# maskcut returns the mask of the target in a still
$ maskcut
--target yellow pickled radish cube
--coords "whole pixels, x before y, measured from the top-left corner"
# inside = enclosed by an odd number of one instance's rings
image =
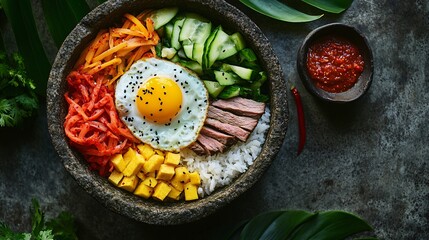
[[[134,160],[136,153],[136,151],[130,147],[127,152],[123,155],[123,158],[127,166],[132,160]]]
[[[145,174],[146,177],[151,177],[155,178],[156,176],[155,170],[154,172],[150,172]]]
[[[189,172],[187,168],[185,167],[176,167],[175,170],[175,178],[181,182],[181,183],[186,184],[189,180]]]
[[[189,174],[189,178],[190,182],[191,183],[197,186],[199,186],[201,184],[201,180],[199,175],[198,172],[193,172]]]
[[[164,152],[160,150],[156,149],[154,151],[156,152],[154,153],[161,156],[165,156]]]
[[[143,167],[145,173],[153,172],[158,171],[161,165],[164,161],[164,157],[159,155],[154,155],[148,159],[145,163]]]
[[[190,183],[185,184],[184,188],[185,198],[186,201],[189,201],[198,199],[198,197],[197,186],[196,186],[189,182]]]
[[[127,166],[123,172],[124,176],[129,176],[136,175],[144,165],[145,161],[143,156],[137,153],[136,153],[134,158],[129,162]]]
[[[152,196],[153,197],[161,201],[163,201],[167,195],[168,195],[171,190],[171,188],[167,183],[160,181],[154,189],[154,192]]]
[[[184,190],[184,184],[179,180],[175,177],[173,177],[173,178],[170,182],[171,185],[176,189],[181,192]]]
[[[115,154],[111,160],[111,162],[117,171],[121,172],[125,169],[127,165],[123,158],[122,154]]]
[[[108,181],[117,186],[122,179],[124,175],[120,172],[116,170],[114,170],[110,175],[108,179]]]
[[[145,172],[139,171],[136,175],[139,179],[143,181],[146,177],[147,176],[143,173]]]
[[[148,185],[146,186],[152,187],[152,188],[156,186],[158,182],[154,177],[147,177],[144,181],[143,179],[143,184]]]
[[[180,153],[177,153],[167,152],[165,156],[164,164],[165,162],[165,164],[169,164],[173,166],[177,166],[180,162]]]
[[[172,199],[177,200],[181,199],[180,198],[181,192],[183,192],[178,190],[172,186],[170,186],[171,188],[171,190],[167,196]]]
[[[137,145],[138,150],[139,148],[140,154],[144,156],[145,160],[148,160],[151,156],[155,154],[155,153],[154,149],[149,145],[147,144],[141,144]]]
[[[118,186],[121,188],[126,190],[130,192],[133,192],[137,185],[139,180],[138,180],[137,176],[133,175],[135,176],[125,177],[121,181]]]
[[[157,174],[156,178],[160,180],[163,180],[168,181],[172,179],[175,173],[175,169],[174,166],[169,165],[165,164],[161,164],[161,165]]]
[[[153,192],[153,188],[152,188],[148,186],[143,183],[140,183],[137,187],[135,191],[134,192],[135,195],[140,196],[147,199],[152,196]]]

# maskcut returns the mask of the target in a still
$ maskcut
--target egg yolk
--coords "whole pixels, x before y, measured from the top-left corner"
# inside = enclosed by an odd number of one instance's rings
[[[179,112],[181,108],[182,104],[182,93],[181,88],[177,85],[175,81],[166,77],[156,76],[149,79],[141,85],[138,91],[136,98],[136,102],[138,110],[142,115],[144,119],[152,122],[161,124],[170,122]]]

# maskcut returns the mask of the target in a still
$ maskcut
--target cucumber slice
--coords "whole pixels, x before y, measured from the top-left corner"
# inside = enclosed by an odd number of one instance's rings
[[[257,90],[255,89],[259,90],[260,88],[264,83],[267,79],[267,75],[265,71],[261,71],[260,73],[259,71],[259,78],[253,82],[250,86],[250,88],[253,90]]]
[[[230,36],[235,45],[235,46],[237,50],[238,51],[239,51],[245,48],[245,44],[246,46],[243,36],[238,32],[235,33]]]
[[[203,61],[204,47],[204,43],[194,43],[193,48],[193,52],[192,59],[196,61],[201,65],[202,65]]]
[[[208,49],[207,63],[207,67],[211,67],[212,64],[217,60],[221,60],[229,57],[237,53],[234,42],[232,40],[229,35],[225,33],[222,29],[219,29],[216,34],[213,40]]]
[[[203,82],[210,96],[214,98],[218,98],[217,97],[222,91],[222,90],[226,87],[221,85],[217,82],[213,81],[203,80]]]
[[[189,40],[194,43],[204,43],[206,39],[207,39],[211,32],[211,22],[204,22],[200,20],[192,18],[186,18],[183,25],[182,30],[180,33],[179,41],[182,41]]]
[[[216,36],[217,32],[223,28],[220,25],[214,29],[209,36],[206,41],[204,47],[204,52],[202,62],[204,64],[202,64],[205,69],[208,69],[214,62],[214,61],[209,65],[209,50],[211,45],[213,41]]]
[[[242,82],[241,79],[232,73],[225,72],[221,71],[216,71],[216,70],[212,72],[214,72],[215,78],[219,83],[220,85],[225,86],[231,85],[238,84]]]
[[[178,56],[183,59],[184,58],[186,58],[186,56],[182,47],[177,53]]]
[[[201,75],[203,74],[203,70],[201,65],[198,63],[194,61],[192,61],[180,60],[178,63],[183,66],[191,70],[197,74],[197,75]]]
[[[218,96],[219,98],[223,99],[227,99],[241,95],[240,94],[241,88],[239,86],[233,85],[234,86],[229,86],[224,89]]]
[[[257,60],[256,54],[254,53],[252,49],[248,48],[246,48],[242,49],[239,53],[239,54],[241,58],[242,59],[247,61],[252,62]]]
[[[193,53],[193,44],[189,44],[187,45],[183,45],[183,49],[185,54],[187,58],[192,59]]]
[[[165,31],[165,35],[167,39],[171,39],[172,37],[173,30],[174,24],[172,23],[167,23],[164,27]]]
[[[173,30],[171,40],[171,46],[178,50],[182,47],[179,41],[179,39],[180,33],[184,23],[185,19],[179,19],[174,22]]]
[[[176,55],[173,55],[175,56],[171,59],[169,60],[171,61],[175,63],[176,63],[180,61],[180,58],[177,53]]]
[[[245,80],[253,80],[257,74],[258,73],[253,70],[248,68],[246,68],[239,66],[227,64],[223,64],[222,67],[224,69],[228,69],[225,71],[231,71],[238,75],[241,78]]]
[[[176,15],[178,11],[178,8],[161,8],[163,9],[159,9],[152,12],[149,17],[150,18],[152,19],[154,23],[154,27],[156,30],[160,28],[172,20]]]

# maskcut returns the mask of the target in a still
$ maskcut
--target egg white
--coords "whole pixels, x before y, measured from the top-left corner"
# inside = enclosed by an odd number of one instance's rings
[[[193,73],[181,66],[171,62],[154,58],[147,58],[138,61],[132,65],[130,69],[117,81],[115,92],[115,102],[120,118],[131,131],[135,137],[157,149],[169,151],[178,151],[196,141],[196,140],[205,120],[209,103],[208,98],[208,94],[201,80]],[[155,76],[161,76],[169,78],[176,82],[181,89],[183,98],[181,110],[172,121],[164,124],[155,123],[145,120],[139,111],[135,102],[136,96],[141,85],[146,81]]]

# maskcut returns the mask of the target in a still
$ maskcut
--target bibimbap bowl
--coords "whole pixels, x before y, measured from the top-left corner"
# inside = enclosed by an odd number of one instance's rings
[[[48,125],[53,143],[66,169],[87,192],[108,208],[121,214],[142,222],[164,225],[177,224],[195,221],[212,213],[233,200],[250,188],[261,176],[276,156],[283,142],[287,127],[288,117],[286,88],[280,64],[270,44],[259,28],[245,15],[237,9],[224,1],[182,0],[173,1],[145,0],[117,0],[104,3],[89,13],[75,28],[66,39],[59,51],[52,68],[48,83],[47,99]],[[176,201],[159,201],[152,198],[145,199],[114,185],[96,171],[92,171],[82,153],[72,146],[65,132],[65,119],[68,114],[70,102],[66,102],[65,95],[69,90],[67,78],[74,69],[82,53],[96,37],[100,30],[121,24],[125,14],[129,13],[135,16],[147,9],[158,9],[178,6],[179,11],[196,13],[212,22],[214,27],[221,24],[229,34],[239,32],[247,44],[254,52],[262,69],[266,73],[267,79],[262,91],[270,96],[266,106],[269,111],[269,126],[264,132],[265,140],[261,141],[261,147],[258,154],[244,172],[237,174],[231,182],[224,186],[214,189],[208,194],[199,189],[199,199],[191,201],[180,200]],[[207,181],[200,172],[202,182]],[[229,169],[221,169],[222,172]]]

